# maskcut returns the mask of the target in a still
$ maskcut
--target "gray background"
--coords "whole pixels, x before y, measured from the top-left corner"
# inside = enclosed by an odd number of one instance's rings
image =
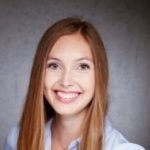
[[[0,124],[0,149],[2,149],[3,142],[11,127],[17,123],[21,114],[22,107],[29,79],[31,66],[38,41],[45,30],[56,21],[64,17],[76,15],[91,21],[97,27],[103,38],[108,55],[110,71],[110,87],[109,91],[110,103],[109,115],[115,127],[123,133],[130,141],[138,143],[144,146],[145,148],[150,149],[150,102],[150,68],[150,17],[150,0],[140,0],[84,0],[29,0],[1,0],[0,3]]]

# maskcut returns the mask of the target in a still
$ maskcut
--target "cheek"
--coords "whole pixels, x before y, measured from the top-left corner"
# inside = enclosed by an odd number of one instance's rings
[[[58,76],[57,75],[47,71],[45,76],[44,83],[44,88],[47,89],[53,86],[54,84],[54,83],[58,81]]]
[[[46,75],[44,81],[44,90],[47,90],[49,87],[51,82],[49,77],[50,76]]]
[[[51,99],[49,97],[51,96],[50,92],[52,87],[53,87],[57,79],[53,78],[56,77],[49,74],[51,73],[47,73],[45,76],[44,83],[44,94],[47,99]]]
[[[95,88],[95,79],[94,74],[89,74],[79,79],[78,81],[84,90],[90,93],[93,93]]]
[[[51,99],[52,94],[51,96],[51,90],[52,88],[55,84],[58,79],[57,80],[56,76],[52,75],[50,72],[46,72],[45,78],[44,81],[44,95],[48,100],[49,102]]]

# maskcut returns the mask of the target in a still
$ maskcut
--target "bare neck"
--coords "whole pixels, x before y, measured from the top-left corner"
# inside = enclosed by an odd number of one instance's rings
[[[74,137],[76,138],[80,136],[82,128],[81,129],[83,122],[84,124],[84,117],[82,116],[59,116],[57,115],[54,119],[53,124],[53,128],[55,131],[56,129],[58,133],[59,131],[59,135],[63,137],[66,135],[71,136],[69,137]]]
[[[58,146],[59,143],[62,147],[68,147],[71,142],[72,141],[81,136],[82,132],[83,125],[84,121],[85,115],[67,116],[62,116],[56,115],[53,121],[52,126],[52,137],[53,145],[55,142]]]

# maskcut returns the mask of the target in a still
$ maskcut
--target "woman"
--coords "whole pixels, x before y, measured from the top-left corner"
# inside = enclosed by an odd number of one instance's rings
[[[78,18],[67,18],[57,22],[51,27],[46,32],[39,43],[33,64],[29,86],[23,112],[22,117],[18,126],[18,127],[13,128],[8,137],[6,143],[5,150],[78,150],[76,149],[85,150],[144,150],[141,146],[129,143],[119,132],[112,128],[110,123],[106,118],[108,103],[107,91],[108,83],[108,67],[106,53],[101,38],[93,25],[88,22],[83,21]]]

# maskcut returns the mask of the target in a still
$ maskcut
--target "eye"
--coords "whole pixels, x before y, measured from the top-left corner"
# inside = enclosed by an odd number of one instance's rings
[[[91,67],[87,64],[85,63],[80,63],[79,68],[78,66],[79,70],[84,71],[91,69],[89,68]]]
[[[60,68],[58,64],[53,62],[54,63],[49,63],[48,65],[48,69],[49,68],[52,70],[56,70]]]

